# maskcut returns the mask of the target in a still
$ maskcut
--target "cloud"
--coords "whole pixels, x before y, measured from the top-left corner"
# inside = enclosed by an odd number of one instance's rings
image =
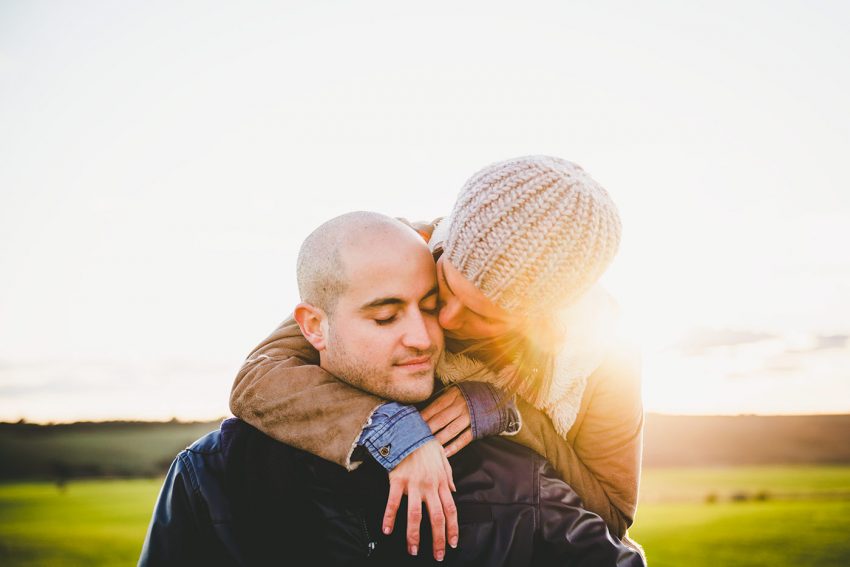
[[[837,348],[844,348],[847,346],[850,335],[838,334],[840,335],[820,335],[816,337],[816,343],[812,350],[821,350]]]
[[[811,338],[811,344],[807,345],[803,348],[797,347],[787,349],[785,353],[792,354],[809,354],[821,351],[835,349],[842,349],[846,347],[850,341],[850,335],[840,334],[834,335],[813,335]]]
[[[767,333],[728,329],[714,329],[700,328],[692,331],[682,340],[675,345],[677,349],[688,355],[694,355],[703,354],[708,349],[749,344],[777,338],[777,335]]]

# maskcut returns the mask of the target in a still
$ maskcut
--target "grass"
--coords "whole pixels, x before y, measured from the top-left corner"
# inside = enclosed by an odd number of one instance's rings
[[[648,469],[644,473],[642,499],[632,536],[643,545],[653,567],[721,565],[731,567],[803,565],[850,566],[850,467],[839,467],[769,467],[678,469]],[[0,484],[0,566],[49,565],[131,565],[136,562],[161,480],[94,480],[69,483],[63,491],[51,483],[24,483]],[[753,496],[760,492],[768,494],[766,500],[731,501],[735,493]],[[705,503],[705,495],[713,493],[719,498],[716,503]]]
[[[62,491],[53,483],[20,483],[0,485],[0,565],[11,566],[132,565],[137,562],[154,502],[162,480],[98,480],[69,483]]]
[[[836,566],[850,564],[850,466],[771,466],[767,467],[664,468],[646,470],[641,485],[641,503],[631,536],[643,545],[653,567],[720,565],[731,567],[801,565]]]
[[[701,503],[650,504],[641,506],[635,526],[631,531],[632,537],[642,544],[652,567],[710,566],[739,567],[809,565],[825,567],[850,565],[850,501],[827,501],[769,501],[731,502],[711,504]]]
[[[730,499],[733,495],[738,494],[751,497],[762,492],[771,500],[829,499],[838,500],[850,500],[850,466],[744,466],[738,467],[662,468],[646,469],[641,480],[641,503],[646,504],[662,502],[704,502],[707,496],[713,494],[721,501]]]

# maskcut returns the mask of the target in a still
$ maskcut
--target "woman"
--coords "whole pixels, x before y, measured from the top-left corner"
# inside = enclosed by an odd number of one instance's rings
[[[620,235],[620,217],[606,192],[579,167],[558,157],[531,156],[501,162],[483,169],[466,183],[450,216],[435,227],[429,241],[437,259],[441,306],[439,320],[446,333],[447,353],[437,372],[444,383],[488,383],[503,405],[515,399],[522,426],[511,438],[545,456],[581,497],[586,507],[605,519],[612,533],[623,538],[633,519],[637,500],[643,420],[637,364],[611,333],[615,316],[613,302],[595,284],[616,253]],[[351,468],[351,453],[380,400],[344,384],[317,367],[318,357],[290,319],[250,355],[235,381],[230,403],[234,414],[275,438]],[[472,439],[470,414],[479,411],[451,387],[421,413],[450,455]]]

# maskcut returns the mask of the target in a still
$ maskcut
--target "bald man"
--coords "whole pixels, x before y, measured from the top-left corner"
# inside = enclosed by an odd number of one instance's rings
[[[440,444],[428,433],[422,444],[389,473],[366,450],[359,453],[362,465],[352,472],[304,451],[277,442],[240,420],[228,420],[217,430],[178,455],[166,479],[145,541],[140,564],[284,564],[290,559],[324,565],[353,564],[398,565],[428,557],[456,565],[643,565],[639,554],[611,536],[601,518],[583,509],[577,496],[538,455],[522,447],[499,439],[475,442],[448,463]],[[320,365],[328,374],[326,400],[345,393],[342,382],[371,393],[368,411],[377,413],[389,403],[417,404],[433,394],[435,367],[444,343],[437,321],[437,293],[434,263],[426,244],[413,230],[395,220],[373,213],[350,213],[323,224],[304,241],[298,259],[298,280],[301,299],[293,314],[303,335],[319,353]],[[407,493],[406,529],[383,530],[383,503],[397,501],[401,493]],[[437,489],[426,493],[417,485],[405,484],[404,469],[410,465],[430,467],[423,475]],[[423,544],[433,543],[428,555],[417,557],[423,500],[430,518]],[[264,362],[281,363],[273,348],[255,350],[259,374]],[[457,482],[457,506],[451,494],[453,465]],[[331,402],[316,412],[335,411]],[[310,427],[309,422],[292,424],[292,428]],[[366,431],[382,418],[374,415]],[[465,521],[459,530],[456,511]],[[428,455],[420,464],[416,459],[419,454]]]

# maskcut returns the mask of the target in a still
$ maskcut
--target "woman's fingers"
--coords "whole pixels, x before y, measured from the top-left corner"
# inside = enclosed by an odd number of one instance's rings
[[[445,447],[445,453],[448,458],[455,454],[468,444],[472,442],[473,437],[471,429],[467,429],[447,445]]]
[[[408,521],[407,530],[407,535],[408,553],[411,555],[418,555],[420,523],[422,516],[421,499],[418,488],[410,487],[408,493],[408,504],[407,517]]]
[[[470,421],[467,414],[463,414],[449,423],[435,434],[435,437],[440,444],[444,446],[467,429],[470,429]]]
[[[400,482],[395,482],[390,478],[390,486],[388,499],[382,524],[382,531],[386,536],[392,532],[400,503],[404,491]]]
[[[443,463],[444,465],[444,470],[448,481],[448,485],[452,492],[456,492],[456,487],[453,481],[453,472],[450,464],[447,459],[448,455],[444,455]]]
[[[425,494],[426,500],[426,504],[430,518],[432,530],[433,544],[433,556],[438,561],[442,561],[445,555],[446,533],[446,517],[444,513],[441,497],[437,492],[430,492]]]
[[[464,408],[457,405],[453,404],[430,418],[426,422],[431,430],[432,434],[436,435],[454,421],[460,419],[466,419],[468,423],[469,418],[468,413],[464,411]],[[465,407],[465,402],[462,403]]]
[[[439,396],[425,408],[420,413],[422,417],[426,422],[447,407],[450,406],[457,396],[458,392],[456,387],[452,387]]]
[[[449,487],[454,487],[451,469],[442,446],[433,439],[428,441],[405,458],[389,473],[390,483],[390,493],[384,525],[397,509],[400,498],[399,492],[407,492],[407,540],[408,552],[412,555],[418,555],[420,543],[420,526],[423,514],[422,509],[423,499],[428,507],[429,518],[432,523],[434,558],[444,558],[447,526],[451,529],[450,536],[456,532],[457,512]]]
[[[459,531],[456,506],[451,493],[446,486],[440,486],[439,495],[442,503],[442,507],[446,517],[446,535],[448,543],[452,548],[456,548],[458,543]]]

